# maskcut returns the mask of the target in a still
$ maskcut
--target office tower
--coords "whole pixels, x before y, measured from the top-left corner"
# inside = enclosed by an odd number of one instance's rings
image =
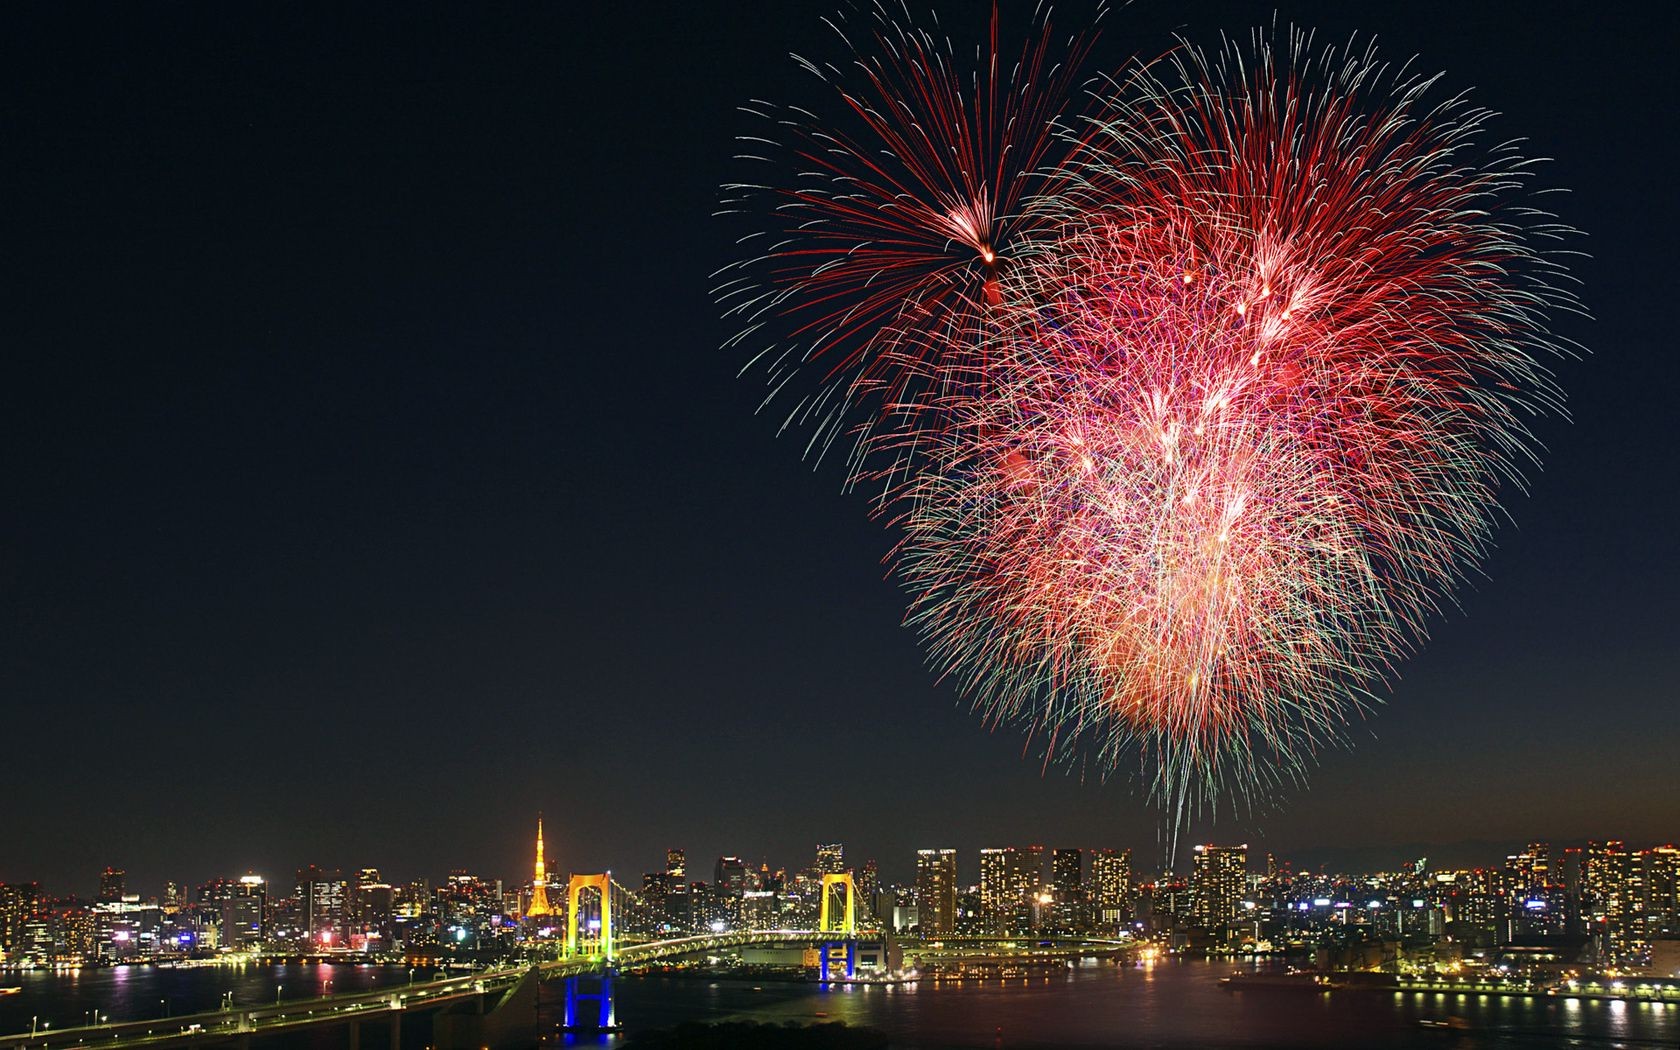
[[[249,872],[238,878],[232,899],[223,905],[223,943],[236,948],[262,940],[268,929],[267,881],[261,876]]]
[[[872,858],[867,860],[857,876],[856,887],[857,906],[860,917],[867,918],[873,914],[875,897],[879,889],[879,876],[876,861]]]
[[[1192,911],[1196,924],[1207,930],[1220,931],[1236,918],[1246,889],[1246,845],[1222,846],[1208,844],[1194,846],[1194,867],[1192,877],[1193,904]]]
[[[686,877],[685,864],[685,851],[681,848],[669,848],[666,855],[667,863],[666,873],[672,878],[674,886],[683,883]]]
[[[995,933],[1027,932],[1031,924],[1031,908],[1042,878],[1043,850],[1042,846],[982,848],[980,859],[980,905]]]
[[[839,874],[844,871],[843,848],[843,843],[833,843],[831,844],[819,844],[817,848],[817,859],[816,868],[819,873],[830,874]]]
[[[1087,926],[1084,878],[1084,851],[1077,848],[1056,848],[1051,853],[1051,887],[1054,903],[1055,923],[1060,929],[1079,930]]]
[[[382,879],[378,870],[373,868],[364,868],[358,872],[353,895],[354,928],[351,935],[353,946],[369,949],[390,943],[392,937],[395,889]]]
[[[947,935],[954,931],[956,912],[956,851],[952,849],[920,849],[917,854],[916,895],[920,930],[923,936]]]
[[[312,947],[331,947],[342,944],[346,917],[346,883],[339,870],[326,870],[311,865],[298,871],[296,895],[305,938]]]
[[[741,858],[734,856],[721,856],[716,860],[713,887],[720,893],[738,896],[746,891],[746,867]]]
[[[20,884],[0,884],[0,953],[8,953],[20,950],[24,946],[24,926],[36,916],[41,897],[39,884],[31,882]]]
[[[1680,849],[1673,845],[1664,845],[1644,852],[1646,871],[1644,885],[1646,896],[1644,911],[1647,939],[1663,936],[1680,935]]]
[[[101,875],[98,899],[102,902],[120,902],[126,893],[126,874],[124,870],[107,867]]]
[[[1582,862],[1583,914],[1587,921],[1588,932],[1597,940],[1597,949],[1604,963],[1623,963],[1638,950],[1643,934],[1641,915],[1643,904],[1643,874],[1636,855],[1630,853],[1622,840],[1610,840],[1603,842],[1589,842]]]

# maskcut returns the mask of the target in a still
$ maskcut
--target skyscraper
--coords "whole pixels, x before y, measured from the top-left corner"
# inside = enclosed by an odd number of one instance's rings
[[[262,939],[267,929],[267,885],[262,876],[248,873],[237,879],[230,897],[222,902],[222,934],[224,946],[240,947]]]
[[[667,853],[667,865],[666,872],[675,882],[680,883],[686,878],[685,867],[685,851],[681,848],[668,848]]]
[[[999,847],[981,849],[980,860],[980,893],[981,907],[993,931],[998,933],[1025,932],[1030,927],[1032,898],[1039,888],[1043,873],[1043,846]]]
[[[919,927],[924,936],[948,935],[954,930],[956,913],[956,851],[952,849],[920,849],[917,855],[916,889]]]
[[[1118,852],[1111,849],[1092,850],[1091,863],[1091,884],[1090,897],[1096,921],[1104,926],[1113,927],[1127,922],[1131,915],[1131,888],[1130,849]]]
[[[1680,849],[1673,845],[1658,846],[1645,852],[1646,876],[1644,884],[1646,895],[1644,914],[1647,939],[1664,936],[1680,935]]]
[[[819,873],[828,874],[841,874],[844,870],[843,843],[833,843],[831,844],[819,844],[817,848],[817,860],[816,867]]]
[[[1206,930],[1221,931],[1235,918],[1246,890],[1246,845],[1224,846],[1211,845],[1194,846],[1194,869],[1192,879],[1193,915],[1197,924]]]
[[[331,947],[342,944],[345,925],[346,883],[339,870],[327,871],[312,865],[298,871],[296,891],[300,918],[303,922],[304,937],[312,946]]]
[[[745,892],[746,886],[746,867],[741,858],[736,856],[721,856],[716,860],[714,876],[714,886],[719,892],[737,896]]]
[[[1051,888],[1053,896],[1054,926],[1064,930],[1083,930],[1088,924],[1084,878],[1084,851],[1077,848],[1056,848],[1051,853]]]
[[[856,893],[858,901],[858,912],[861,917],[868,918],[874,914],[875,897],[879,889],[879,877],[876,861],[872,858],[867,860],[858,874],[856,882]]]
[[[108,867],[101,873],[99,894],[98,899],[103,902],[118,902],[126,895],[126,874],[125,870]]]
[[[1603,961],[1616,963],[1631,952],[1633,941],[1640,932],[1632,927],[1639,906],[1631,898],[1630,875],[1634,860],[1620,839],[1601,842],[1589,842],[1583,860],[1582,882],[1583,914]]]

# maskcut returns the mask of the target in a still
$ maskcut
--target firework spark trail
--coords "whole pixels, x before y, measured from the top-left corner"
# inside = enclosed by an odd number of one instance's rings
[[[851,438],[852,478],[882,480],[891,488],[912,466],[921,438],[941,425],[924,417],[931,406],[975,382],[989,316],[999,305],[999,282],[1014,245],[1032,233],[1036,218],[1021,211],[1024,200],[1042,195],[1045,172],[1060,170],[1055,120],[1062,116],[1090,38],[1077,33],[1058,49],[1045,10],[1018,51],[1005,52],[997,9],[973,64],[958,61],[949,37],[907,26],[882,2],[860,13],[857,26],[830,22],[853,58],[845,67],[797,60],[836,94],[827,116],[757,102],[748,111],[770,122],[779,138],[747,137],[748,160],[770,167],[784,184],[737,183],[725,187],[724,213],[747,212],[758,225],[742,242],[756,254],[719,272],[714,295],[743,330],[729,344],[748,350],[747,369],[763,371],[772,398],[790,404],[784,424],[809,427],[808,451],[820,458],[841,437]],[[761,229],[767,205],[773,231]]]
[[[893,559],[933,664],[992,721],[1018,723],[1044,738],[1048,755],[1134,772],[1180,828],[1187,812],[1226,798],[1248,804],[1302,778],[1322,748],[1338,745],[1488,546],[1502,488],[1517,485],[1538,451],[1524,419],[1561,410],[1561,395],[1541,360],[1572,349],[1547,331],[1547,315],[1579,308],[1566,291],[1556,243],[1572,233],[1531,204],[1531,166],[1508,144],[1481,146],[1491,115],[1456,96],[1434,101],[1435,81],[1384,64],[1371,48],[1321,49],[1293,30],[1207,53],[1187,44],[1104,82],[1083,114],[1034,154],[1058,165],[1037,178],[1005,268],[972,256],[997,241],[948,228],[970,257],[882,249],[862,217],[871,206],[903,216],[876,197],[843,196],[854,224],[826,227],[815,242],[857,264],[838,279],[797,279],[804,248],[793,248],[795,280],[752,318],[782,309],[842,318],[845,356],[820,395],[854,408],[862,391],[883,392],[862,428],[852,478],[871,477],[870,455],[890,450],[880,513],[903,531]],[[937,316],[904,309],[940,288]],[[923,235],[939,224],[931,209],[911,223]],[[1005,200],[970,184],[970,202]]]

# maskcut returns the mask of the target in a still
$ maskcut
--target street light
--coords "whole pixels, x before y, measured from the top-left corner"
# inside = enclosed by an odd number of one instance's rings
[[[283,985],[277,985],[276,994],[276,1005],[279,1006],[281,999],[281,995],[283,991]]]

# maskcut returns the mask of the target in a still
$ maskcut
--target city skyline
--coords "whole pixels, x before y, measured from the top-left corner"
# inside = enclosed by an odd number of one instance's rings
[[[1424,858],[1380,870],[1317,872],[1240,843],[1197,844],[1188,872],[1158,873],[1134,867],[1131,849],[1016,846],[981,849],[977,882],[961,879],[954,848],[920,848],[911,884],[882,880],[875,859],[848,863],[843,842],[818,843],[806,867],[756,868],[736,856],[718,856],[708,885],[679,847],[665,850],[663,868],[640,875],[551,871],[547,866],[541,817],[536,822],[529,879],[507,881],[460,869],[441,879],[393,877],[389,870],[299,867],[293,885],[255,872],[194,885],[168,882],[161,896],[135,892],[124,870],[107,866],[92,897],[64,896],[36,883],[0,883],[0,967],[107,964],[156,958],[298,953],[392,959],[464,955],[481,962],[544,952],[579,929],[614,929],[643,941],[735,931],[830,930],[830,882],[845,891],[844,927],[890,928],[928,944],[946,936],[1098,935],[1184,952],[1328,950],[1348,967],[1458,964],[1468,951],[1485,966],[1491,953],[1525,969],[1540,964],[1555,977],[1576,961],[1664,979],[1680,976],[1680,847],[1599,840],[1577,847],[1539,840],[1474,869],[1432,865]],[[595,887],[597,897],[579,897],[579,887]]]
[[[869,842],[884,865],[943,843],[966,862],[996,842],[1130,846],[1136,864],[1157,847],[1158,815],[1123,771],[1050,769],[1013,733],[991,731],[930,674],[880,560],[893,542],[833,469],[806,464],[727,355],[705,289],[731,247],[711,215],[748,97],[797,97],[804,82],[785,53],[825,53],[825,9],[758,3],[712,11],[679,6],[631,28],[608,9],[568,8],[402,20],[351,12],[329,26],[258,11],[26,9],[9,13],[8,98],[10,256],[19,311],[3,374],[8,490],[0,663],[12,804],[0,812],[0,880],[68,885],[117,863],[144,881],[335,860],[446,873],[459,859],[513,874],[526,862],[510,798],[547,814],[549,857],[563,871],[652,864],[652,850],[685,842],[696,859],[753,849],[788,858],[818,841]],[[1579,272],[1596,321],[1563,324],[1595,354],[1558,367],[1573,418],[1536,427],[1550,453],[1473,586],[1402,669],[1392,696],[1272,811],[1193,821],[1187,842],[1244,841],[1282,856],[1401,850],[1433,854],[1530,840],[1668,842],[1680,820],[1671,761],[1680,744],[1668,678],[1680,590],[1667,529],[1678,497],[1660,480],[1675,441],[1662,204],[1679,139],[1672,118],[1620,97],[1628,67],[1648,70],[1661,99],[1676,73],[1640,14],[1587,22],[1561,2],[1514,20],[1445,3],[1361,7],[1304,2],[1206,5],[1193,36],[1294,20],[1337,40],[1362,29],[1505,114],[1496,127],[1528,136],[1564,218],[1590,234]],[[1179,29],[1180,10],[1135,5],[1110,14],[1097,58],[1106,62]],[[821,792],[813,751],[835,756],[847,788]]]
[[[1148,851],[1127,843],[1037,843],[988,840],[989,846],[923,846],[903,857],[884,857],[836,841],[814,842],[804,864],[786,857],[737,852],[717,853],[716,865],[736,865],[754,875],[761,869],[789,875],[813,871],[862,871],[867,864],[882,886],[916,887],[926,860],[955,863],[953,887],[981,887],[996,879],[1017,893],[1057,882],[1059,854],[1080,854],[1087,869],[1095,855],[1125,856],[1125,868],[1133,882],[1195,878],[1209,857],[1234,848],[1244,855],[1239,869],[1251,873],[1276,865],[1302,875],[1343,876],[1410,870],[1422,861],[1430,871],[1492,870],[1508,863],[1538,842],[1558,853],[1580,852],[1607,841],[1636,854],[1674,849],[1680,834],[1644,840],[1604,835],[1568,840],[1539,834],[1495,848],[1489,843],[1459,843],[1451,854],[1430,856],[1394,844],[1382,850],[1386,863],[1308,861],[1248,843],[1212,842],[1187,843],[1176,867],[1169,871],[1152,862]],[[284,886],[294,871],[300,880],[305,872],[378,873],[390,883],[444,883],[450,876],[469,875],[515,890],[536,885],[528,842],[524,868],[505,872],[469,862],[435,870],[403,871],[361,857],[335,863],[328,857],[261,867],[225,868],[197,877],[134,878],[128,868],[113,863],[87,873],[70,890],[39,878],[0,878],[0,886],[34,884],[50,896],[83,900],[103,899],[113,873],[129,889],[145,886],[160,892],[138,894],[143,899],[163,900],[162,888],[173,885],[183,890],[255,876],[270,886]],[[622,866],[558,862],[545,845],[540,816],[537,820],[536,869],[546,871],[545,887],[564,886],[568,873],[604,871],[635,882],[651,871],[673,872],[691,882],[710,883],[714,867],[705,855],[678,845],[646,850],[645,863]]]

